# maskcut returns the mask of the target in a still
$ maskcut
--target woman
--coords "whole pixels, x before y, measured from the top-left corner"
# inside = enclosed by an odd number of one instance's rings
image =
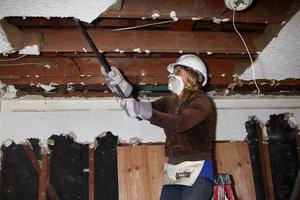
[[[121,103],[122,107],[130,117],[140,117],[159,127],[163,128],[166,136],[165,151],[166,159],[164,169],[164,184],[161,194],[160,200],[206,200],[211,199],[213,192],[213,170],[211,154],[212,151],[211,142],[213,126],[213,114],[210,101],[203,91],[199,89],[207,83],[207,71],[205,65],[199,57],[191,54],[187,54],[178,58],[176,63],[170,64],[167,69],[170,72],[168,88],[176,95],[159,99],[153,102],[138,102],[131,98],[123,99]]]

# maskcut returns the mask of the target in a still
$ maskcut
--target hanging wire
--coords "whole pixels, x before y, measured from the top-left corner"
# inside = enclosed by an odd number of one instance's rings
[[[257,89],[257,94],[260,94],[260,89],[257,84],[256,81],[255,73],[253,63],[252,57],[247,46],[245,41],[244,40],[244,39],[240,33],[237,29],[235,25],[235,13],[236,11],[234,7],[233,14],[233,25],[234,29],[241,39],[246,49],[249,56],[251,62],[251,66],[252,72],[254,83]]]
[[[120,31],[129,30],[136,29],[144,27],[148,27],[158,25],[170,23],[175,21],[173,20],[168,20],[166,21],[158,22],[141,25],[128,27],[115,29],[111,30],[113,31]]]
[[[10,59],[0,59],[0,62],[5,62],[16,61],[27,56],[28,55],[22,55],[16,58]]]

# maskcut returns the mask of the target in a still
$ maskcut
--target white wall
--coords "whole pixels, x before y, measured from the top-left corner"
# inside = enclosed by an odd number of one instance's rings
[[[111,131],[120,137],[122,141],[127,141],[132,137],[138,137],[142,139],[142,142],[163,142],[165,138],[162,129],[152,125],[146,121],[140,121],[127,117],[125,113],[120,109],[118,100],[114,98],[108,99],[27,99],[1,100],[0,133],[0,142],[10,138],[18,142],[23,141],[27,138],[32,137],[36,137],[45,140],[53,134],[67,133],[72,132],[76,133],[78,141],[84,142],[85,141],[92,142],[97,135],[105,131]],[[217,117],[216,140],[243,140],[246,135],[244,124],[248,119],[248,115],[256,115],[261,121],[266,122],[271,114],[277,114],[285,112],[290,112],[294,113],[296,119],[300,120],[300,97],[252,97],[235,96],[233,97],[219,97],[214,99],[217,109]]]

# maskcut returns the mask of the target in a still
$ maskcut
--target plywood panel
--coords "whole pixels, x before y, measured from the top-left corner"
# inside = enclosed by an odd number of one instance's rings
[[[234,189],[236,193],[238,199],[243,200],[251,200],[255,199],[255,193],[251,162],[250,159],[248,145],[246,142],[221,142],[216,144],[215,148],[216,154],[216,165],[218,173],[226,173],[232,175],[234,183]]]
[[[143,145],[138,147],[126,146],[118,147],[118,165],[119,187],[119,196],[120,200],[158,200],[162,185],[162,174],[164,158],[163,154],[164,150],[163,145]],[[219,173],[227,173],[232,175],[235,184],[234,187],[238,199],[245,200],[255,199],[255,192],[251,164],[248,148],[248,144],[245,142],[217,142],[215,146],[216,154],[216,165]]]
[[[126,146],[118,147],[118,160],[119,194],[119,200],[155,200],[159,199],[159,195],[161,190],[162,184],[163,162],[164,158],[163,151],[163,145],[144,145],[136,147],[130,146]]]

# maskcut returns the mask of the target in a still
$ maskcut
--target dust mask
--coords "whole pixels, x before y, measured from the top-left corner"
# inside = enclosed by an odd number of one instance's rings
[[[182,91],[184,88],[184,84],[183,80],[181,76],[176,76],[178,75],[171,74],[170,76],[169,74],[168,88],[171,92],[177,95],[179,95]]]

